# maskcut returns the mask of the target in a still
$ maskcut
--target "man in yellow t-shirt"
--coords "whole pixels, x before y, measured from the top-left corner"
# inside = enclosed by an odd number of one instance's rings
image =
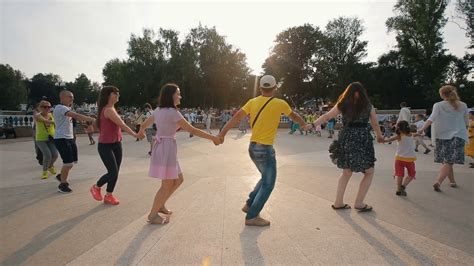
[[[260,86],[261,96],[249,100],[234,116],[224,127],[219,134],[222,142],[228,131],[239,123],[245,116],[249,115],[250,119],[249,123],[252,129],[252,134],[249,149],[249,155],[257,167],[261,174],[261,178],[251,193],[245,205],[241,210],[247,213],[245,224],[251,226],[266,226],[271,225],[269,221],[262,218],[259,215],[270,195],[274,187],[276,179],[276,165],[275,152],[273,145],[278,127],[280,122],[280,117],[282,113],[300,125],[305,129],[309,127],[299,115],[293,112],[291,108],[286,101],[273,97],[277,86],[275,78],[269,75],[265,75],[260,80]]]

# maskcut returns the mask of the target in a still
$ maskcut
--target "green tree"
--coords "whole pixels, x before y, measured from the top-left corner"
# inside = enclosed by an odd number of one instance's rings
[[[29,103],[35,104],[42,100],[44,97],[49,100],[53,105],[59,103],[59,92],[61,88],[59,85],[62,81],[59,75],[49,73],[47,74],[39,73],[34,75],[28,83],[29,93]]]
[[[364,28],[360,19],[356,17],[352,18],[346,17],[339,17],[329,22],[326,26],[324,33],[324,41],[323,45],[324,49],[323,55],[315,63],[316,69],[321,70],[316,72],[316,80],[326,85],[327,90],[327,94],[330,98],[334,98],[342,92],[349,83],[360,79],[359,75],[354,75],[354,68],[361,67],[360,62],[367,54],[367,41],[360,40],[361,36],[364,32]]]
[[[406,67],[413,73],[413,90],[419,90],[423,92],[424,99],[430,103],[438,99],[437,91],[442,82],[444,72],[450,61],[449,57],[445,55],[445,50],[443,47],[443,34],[442,30],[445,25],[447,20],[444,14],[448,3],[448,0],[428,0],[424,1],[402,0],[398,0],[394,8],[395,16],[388,19],[386,23],[389,31],[393,31],[397,34],[396,38],[398,50]]]
[[[469,49],[474,49],[474,19],[473,15],[474,9],[474,2],[471,0],[456,0],[456,12],[460,15],[456,16],[461,19],[465,24],[466,25],[465,27],[461,26],[460,27],[466,31],[466,37],[470,38],[470,44]]]
[[[129,58],[125,60],[114,59],[108,62],[103,69],[105,84],[118,86],[121,91],[122,95],[126,97],[128,105],[141,105],[148,101],[152,102],[156,100],[162,85],[168,82],[175,82],[180,86],[183,97],[182,106],[186,107],[201,106],[206,107],[213,106],[220,107],[227,106],[237,103],[236,98],[241,92],[249,73],[244,54],[225,41],[225,37],[218,34],[215,28],[209,28],[200,26],[192,29],[182,42],[178,39],[179,33],[172,30],[160,29],[156,32],[150,29],[145,29],[141,35],[132,34],[129,43],[128,51]]]
[[[93,103],[97,101],[97,96],[98,96],[97,92],[93,89],[91,80],[88,79],[86,75],[83,73],[78,75],[74,82],[70,82],[66,83],[66,88],[70,90],[74,93],[75,101],[75,103],[80,105],[84,103]]]
[[[310,82],[315,75],[314,72],[320,70],[315,67],[314,62],[319,62],[322,56],[324,38],[322,33],[319,28],[309,24],[305,24],[302,26],[292,27],[285,30],[277,35],[274,46],[270,55],[266,60],[262,67],[265,73],[274,75],[278,80],[282,81],[281,88],[282,93],[290,95],[299,95],[300,100],[309,95],[316,93],[316,87],[312,87]]]
[[[25,78],[23,74],[18,70],[14,70],[10,65],[6,64],[0,64],[0,95],[1,93],[0,102],[0,109],[5,109],[16,110],[20,104],[27,104],[27,88],[25,82]]]

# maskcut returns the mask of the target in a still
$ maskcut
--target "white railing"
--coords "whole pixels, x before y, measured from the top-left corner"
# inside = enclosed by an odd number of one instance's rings
[[[0,125],[1,127],[5,126],[16,127],[33,127],[34,123],[34,120],[32,115],[0,115]]]

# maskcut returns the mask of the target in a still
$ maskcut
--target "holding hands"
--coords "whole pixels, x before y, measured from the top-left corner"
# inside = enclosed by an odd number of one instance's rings
[[[140,131],[136,133],[134,137],[139,139],[141,140],[145,138],[145,133],[143,127],[140,128],[142,129],[138,130]]]
[[[302,126],[302,129],[306,131],[307,131],[311,130],[313,125],[311,124],[304,124],[306,125]]]
[[[223,143],[219,137],[217,136],[212,136],[211,139],[213,141],[214,145],[218,146],[219,145]]]

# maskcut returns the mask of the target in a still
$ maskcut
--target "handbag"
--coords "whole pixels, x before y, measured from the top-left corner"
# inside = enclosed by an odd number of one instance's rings
[[[334,140],[330,145],[328,150],[330,154],[330,156],[329,156],[332,162],[336,165],[337,165],[340,158],[342,158],[343,154],[342,148],[340,143],[338,140]]]
[[[271,97],[262,107],[257,114],[255,118],[252,123],[252,128],[254,128],[254,126],[261,113],[263,110],[267,105],[270,101],[274,99],[274,97]]]

